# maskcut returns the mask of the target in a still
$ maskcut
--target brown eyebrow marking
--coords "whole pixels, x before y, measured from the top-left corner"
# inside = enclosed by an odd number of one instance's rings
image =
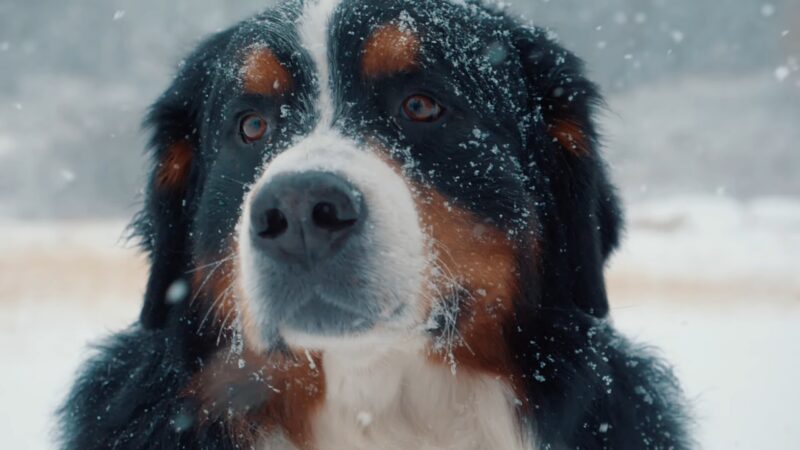
[[[246,93],[255,94],[270,96],[279,95],[286,92],[292,88],[293,82],[292,77],[286,68],[272,51],[265,47],[258,46],[251,49],[246,55],[244,64],[241,70],[242,83]]]
[[[169,146],[159,166],[155,179],[155,183],[158,188],[179,191],[186,188],[190,172],[191,163],[194,155],[190,144],[183,139]]]
[[[588,137],[579,124],[571,120],[555,120],[548,133],[556,141],[566,150],[576,156],[585,156],[589,154],[591,148]]]
[[[362,75],[366,78],[376,79],[398,73],[405,72],[415,69],[418,65],[418,60],[420,49],[420,39],[414,31],[394,23],[387,23],[376,29],[367,40],[363,49],[361,67]]]

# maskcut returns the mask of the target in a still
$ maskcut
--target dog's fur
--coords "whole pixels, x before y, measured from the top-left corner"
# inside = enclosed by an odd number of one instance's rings
[[[610,323],[602,268],[618,242],[622,217],[600,155],[592,114],[601,100],[594,85],[585,78],[581,62],[540,29],[522,25],[502,12],[476,3],[439,0],[292,0],[209,38],[185,61],[174,81],[153,107],[146,124],[152,129],[152,171],[144,208],[133,225],[152,261],[140,322],[104,342],[85,366],[60,413],[64,449],[202,448],[207,449],[690,449],[681,391],[668,366],[615,332]],[[266,257],[252,237],[254,199],[279,177],[324,170],[349,181],[363,196],[368,221],[335,255],[301,270]],[[404,108],[416,94],[436,101],[442,114],[429,121],[413,122]],[[263,117],[268,137],[242,140],[242,113]]]

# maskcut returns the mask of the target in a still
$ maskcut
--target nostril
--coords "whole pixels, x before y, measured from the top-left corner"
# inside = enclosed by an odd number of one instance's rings
[[[334,204],[327,202],[320,202],[313,207],[312,214],[312,222],[318,227],[332,232],[341,230],[350,227],[356,223],[356,219],[348,219],[340,217],[339,212]]]
[[[277,261],[308,266],[329,257],[344,248],[350,237],[358,236],[362,225],[368,223],[363,195],[359,190],[339,175],[325,172],[308,171],[277,174],[250,194],[248,207],[249,219],[248,232],[251,244],[268,257]]]
[[[258,233],[261,238],[273,239],[284,233],[288,228],[288,222],[285,216],[279,209],[274,208],[268,210],[265,214],[266,227]]]

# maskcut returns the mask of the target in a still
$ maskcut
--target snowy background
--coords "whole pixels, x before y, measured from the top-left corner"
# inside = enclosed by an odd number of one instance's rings
[[[800,448],[800,184],[800,4],[797,0],[517,0],[512,6],[539,24],[553,27],[565,44],[587,60],[593,78],[601,84],[609,104],[602,121],[607,146],[605,152],[628,209],[628,231],[623,247],[608,268],[614,320],[631,336],[657,345],[675,366],[696,409],[697,437],[705,450]],[[179,61],[203,36],[261,9],[266,1],[242,0],[0,0],[0,348],[5,356],[0,376],[0,448],[52,449],[52,411],[64,393],[88,343],[131,322],[137,314],[146,270],[144,258],[122,240],[124,225],[141,201],[143,135],[138,127],[145,108],[167,84]]]

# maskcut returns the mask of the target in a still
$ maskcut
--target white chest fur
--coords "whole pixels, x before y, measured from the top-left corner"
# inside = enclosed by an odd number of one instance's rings
[[[326,352],[323,358],[326,381],[326,398],[323,406],[312,419],[313,436],[318,450],[402,450],[413,449],[436,450],[534,450],[531,440],[521,432],[517,419],[514,393],[505,382],[490,376],[470,374],[462,370],[456,370],[454,374],[448,366],[428,362],[417,346],[389,350],[376,359],[354,360],[351,354],[346,357]],[[274,444],[264,446],[270,449],[278,448]]]

